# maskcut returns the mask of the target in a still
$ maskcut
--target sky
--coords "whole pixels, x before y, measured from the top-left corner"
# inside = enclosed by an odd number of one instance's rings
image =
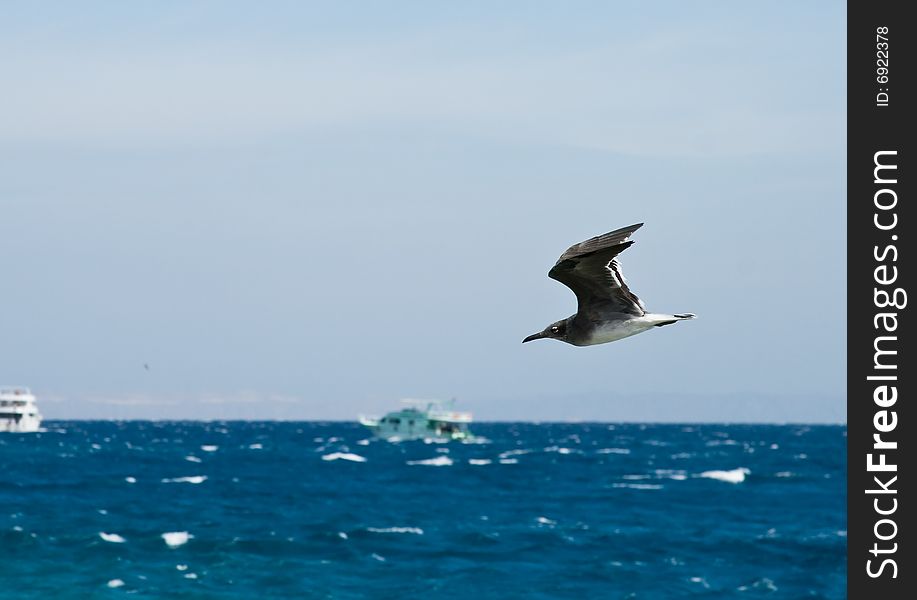
[[[0,3],[0,382],[31,386],[46,418],[345,419],[392,410],[401,398],[453,398],[479,420],[710,422],[846,422],[846,9],[844,3],[626,2],[87,2]],[[694,312],[699,318],[606,345],[580,348],[549,340],[521,345],[522,338],[575,311],[575,297],[545,274],[568,245],[638,221],[646,223],[620,260],[631,287],[655,312]]]

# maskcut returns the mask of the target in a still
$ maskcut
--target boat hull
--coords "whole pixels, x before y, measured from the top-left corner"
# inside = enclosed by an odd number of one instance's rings
[[[41,426],[41,419],[29,416],[23,416],[19,419],[9,418],[0,418],[0,432],[17,433],[30,433],[39,431]]]

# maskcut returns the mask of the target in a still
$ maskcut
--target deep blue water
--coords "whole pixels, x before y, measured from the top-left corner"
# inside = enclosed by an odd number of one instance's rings
[[[478,444],[367,441],[360,426],[340,423],[50,422],[43,434],[0,436],[0,598],[422,598],[844,598],[846,578],[846,428],[837,426],[617,425],[593,424],[476,424],[473,430],[490,441]],[[189,532],[187,543],[170,549],[161,535],[168,532]],[[353,454],[366,460],[333,459],[335,453]],[[117,534],[124,542],[104,541],[99,533]]]

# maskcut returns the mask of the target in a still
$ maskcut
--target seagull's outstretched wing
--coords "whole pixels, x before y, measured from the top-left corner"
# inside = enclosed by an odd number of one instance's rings
[[[587,316],[594,310],[611,308],[615,311],[640,316],[645,314],[645,307],[642,302],[628,287],[615,257],[635,242],[628,239],[644,223],[640,223],[598,236],[572,246],[562,254],[548,275],[567,286],[576,294],[579,305],[579,311]]]

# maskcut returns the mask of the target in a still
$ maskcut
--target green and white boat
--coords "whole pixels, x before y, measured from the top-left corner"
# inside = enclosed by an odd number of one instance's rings
[[[454,400],[447,402],[438,401],[402,400],[403,407],[399,410],[390,412],[381,418],[375,417],[359,416],[360,423],[370,429],[374,436],[394,441],[422,439],[436,441],[460,441],[473,439],[468,427],[472,420],[472,414],[468,412],[458,412],[453,409]]]

